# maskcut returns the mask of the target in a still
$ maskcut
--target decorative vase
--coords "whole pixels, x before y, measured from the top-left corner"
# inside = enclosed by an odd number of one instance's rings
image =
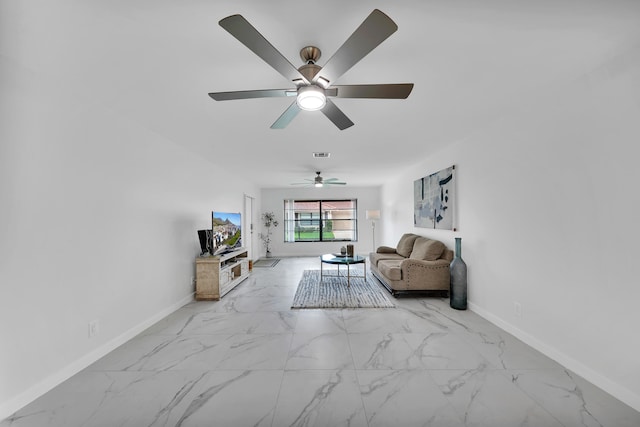
[[[455,238],[455,257],[450,265],[450,274],[451,278],[450,285],[450,306],[455,309],[462,310],[467,310],[467,268],[466,264],[461,257],[461,238]]]
[[[271,258],[272,255],[270,251],[268,249],[266,252],[266,258]]]

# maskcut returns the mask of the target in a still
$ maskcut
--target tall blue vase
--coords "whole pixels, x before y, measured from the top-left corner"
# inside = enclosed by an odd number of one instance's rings
[[[455,257],[450,265],[450,274],[451,278],[450,285],[450,306],[455,309],[462,310],[467,310],[467,268],[466,264],[461,257],[461,238],[455,238]]]

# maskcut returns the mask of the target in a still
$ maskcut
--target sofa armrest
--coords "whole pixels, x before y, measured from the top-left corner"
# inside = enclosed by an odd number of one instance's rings
[[[396,248],[394,248],[386,246],[381,246],[377,248],[376,253],[396,253]]]
[[[425,290],[448,290],[450,285],[450,262],[443,259],[432,261],[412,259],[406,259],[401,262],[402,276],[406,281],[408,289]]]

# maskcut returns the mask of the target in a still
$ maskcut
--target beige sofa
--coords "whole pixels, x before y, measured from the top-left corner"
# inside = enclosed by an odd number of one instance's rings
[[[395,248],[384,246],[377,248],[376,252],[369,255],[371,272],[394,296],[400,293],[421,292],[427,292],[444,296],[448,295],[450,284],[450,271],[449,267],[454,255],[453,251],[449,250],[442,242],[413,234],[408,232],[402,236]]]

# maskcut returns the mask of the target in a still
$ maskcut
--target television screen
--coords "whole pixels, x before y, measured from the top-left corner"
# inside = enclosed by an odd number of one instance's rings
[[[241,213],[213,212],[212,213],[212,234],[211,253],[214,255],[226,253],[242,246],[241,235]]]

